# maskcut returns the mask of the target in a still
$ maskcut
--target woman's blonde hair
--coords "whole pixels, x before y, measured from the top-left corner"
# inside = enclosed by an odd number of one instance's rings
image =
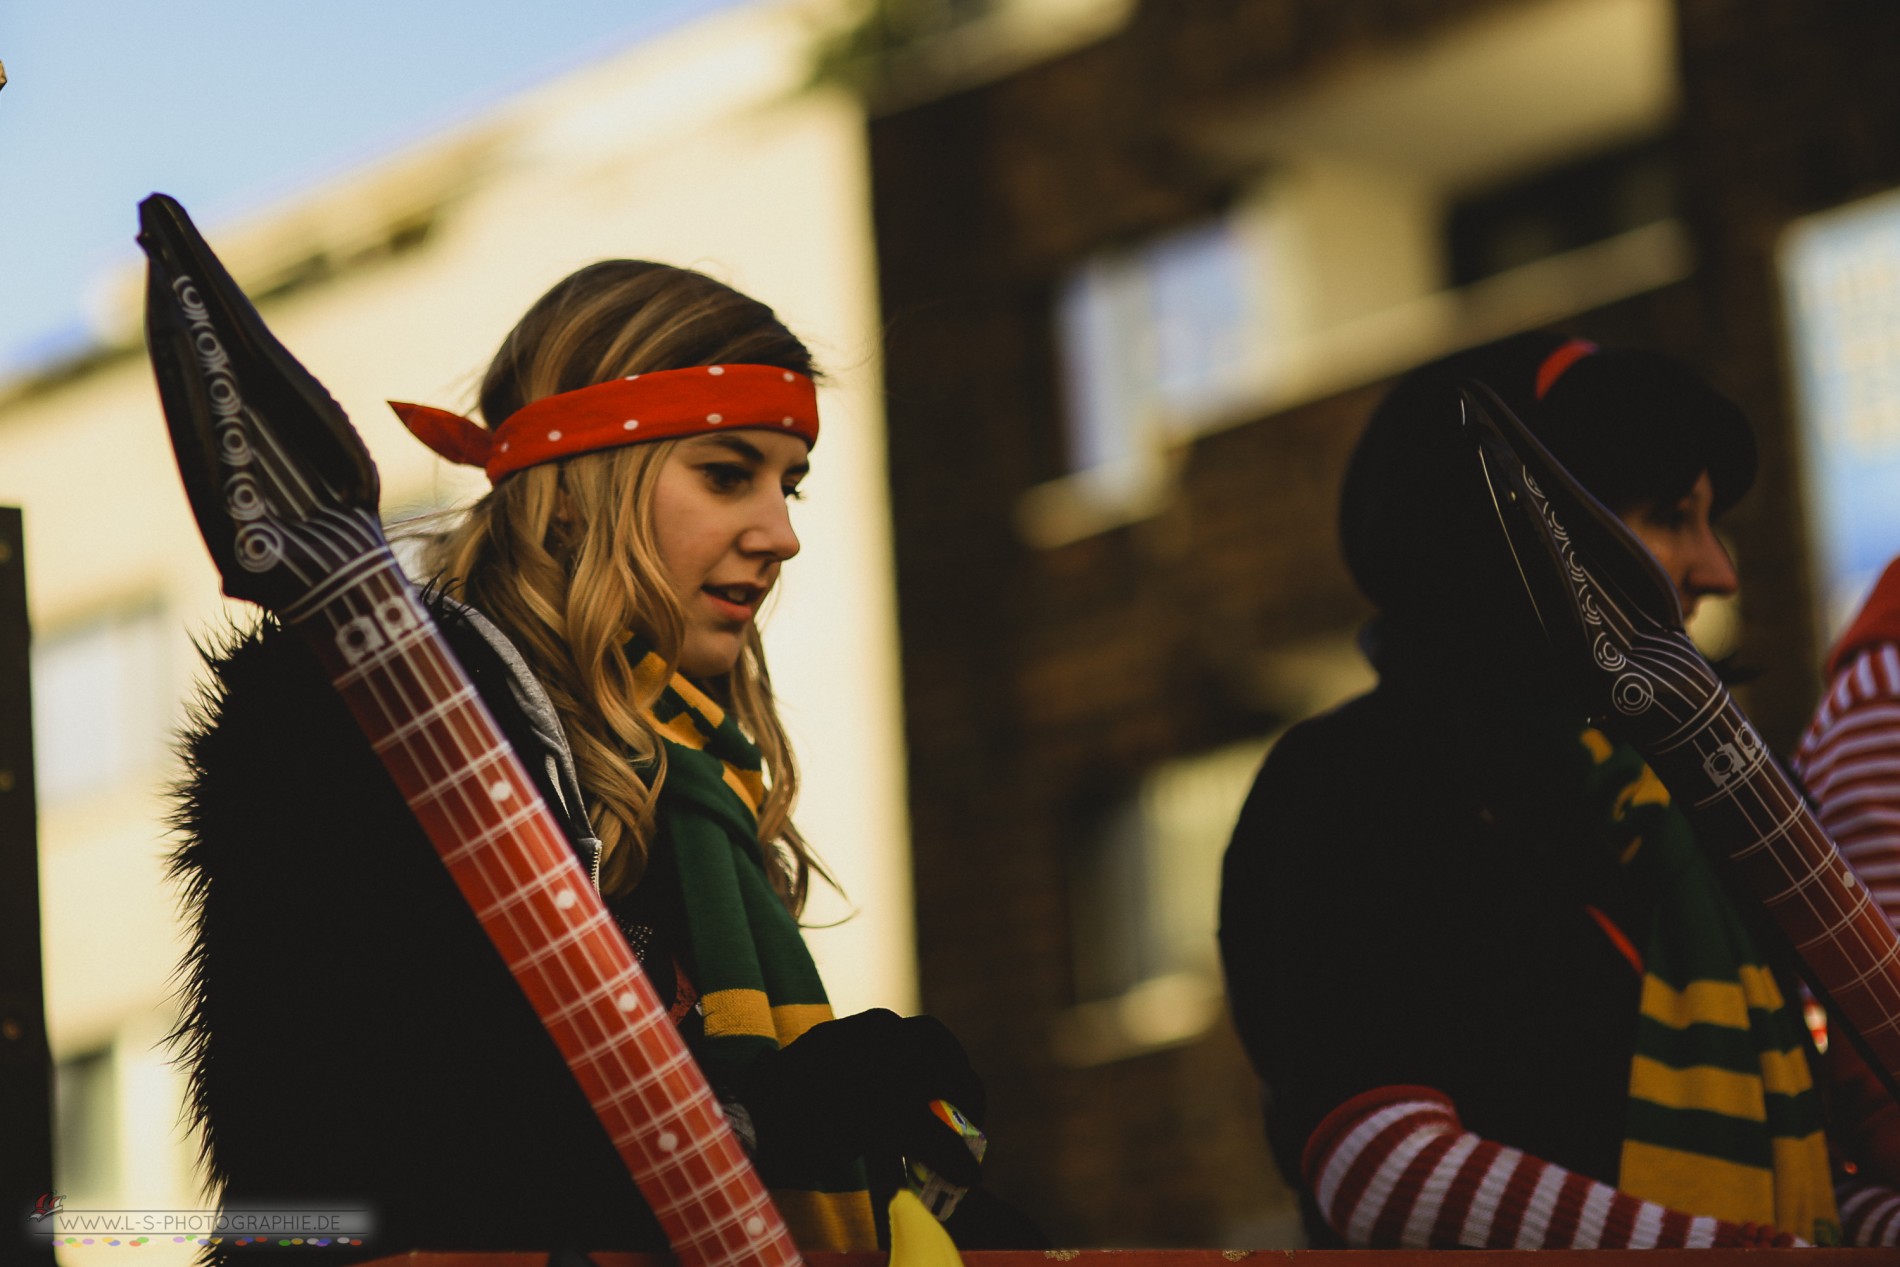
[[[666,775],[666,756],[624,647],[633,630],[647,635],[671,668],[677,668],[685,620],[654,543],[654,492],[659,472],[677,441],[660,441],[600,451],[524,469],[507,477],[426,548],[439,584],[483,612],[511,638],[549,692],[574,751],[595,831],[603,842],[602,887],[612,896],[628,892],[643,875],[654,830],[654,803]],[[752,363],[813,374],[810,354],[766,306],[698,272],[645,261],[611,260],[590,265],[564,279],[533,305],[504,341],[482,381],[479,407],[490,430],[532,400],[633,374],[714,364]],[[723,680],[700,684],[730,709],[761,750],[768,789],[759,816],[760,837],[775,887],[792,911],[802,910],[812,873],[825,874],[790,820],[798,789],[798,770],[776,710],[758,631],[752,627],[737,665]]]

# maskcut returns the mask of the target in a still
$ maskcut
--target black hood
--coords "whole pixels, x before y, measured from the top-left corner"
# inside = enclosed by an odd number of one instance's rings
[[[1474,448],[1459,426],[1458,385],[1472,378],[1489,386],[1584,486],[1614,510],[1686,493],[1703,469],[1711,473],[1717,513],[1734,504],[1754,479],[1755,441],[1742,412],[1683,363],[1654,352],[1596,349],[1559,333],[1522,334],[1444,358],[1406,374],[1375,410],[1351,460],[1342,494],[1340,525],[1343,553],[1356,584],[1381,613],[1368,648],[1383,672],[1397,659],[1443,663],[1457,671],[1519,677],[1538,674],[1542,639],[1497,522]]]

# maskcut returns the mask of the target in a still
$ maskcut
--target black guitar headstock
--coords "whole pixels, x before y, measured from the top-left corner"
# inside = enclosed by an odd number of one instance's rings
[[[1460,388],[1463,430],[1475,444],[1500,525],[1514,557],[1523,586],[1554,649],[1578,667],[1617,668],[1632,639],[1682,634],[1684,621],[1680,597],[1673,581],[1620,518],[1594,498],[1486,385],[1472,380]]]
[[[275,338],[175,200],[155,193],[140,205],[140,244],[149,258],[146,337],[178,464],[192,509],[229,594],[283,612],[305,598],[328,574],[383,543],[375,515],[381,491],[375,465],[339,405]]]

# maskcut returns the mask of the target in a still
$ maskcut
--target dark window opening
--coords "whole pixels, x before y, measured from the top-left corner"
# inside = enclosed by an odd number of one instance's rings
[[[111,1193],[117,1182],[117,1140],[118,1118],[112,1050],[108,1047],[75,1056],[59,1063],[55,1077],[56,1182],[60,1191],[100,1195]]]
[[[1557,254],[1585,246],[1676,216],[1680,205],[1680,181],[1672,137],[1661,136],[1609,150],[1466,196],[1453,204],[1447,218],[1447,241],[1453,285],[1461,286]]]

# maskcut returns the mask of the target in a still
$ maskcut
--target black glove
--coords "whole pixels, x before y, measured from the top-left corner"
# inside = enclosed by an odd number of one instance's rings
[[[862,1156],[874,1167],[886,1167],[900,1157],[924,1163],[952,1183],[967,1187],[977,1183],[981,1169],[962,1138],[928,1109],[930,1100],[945,1099],[980,1125],[985,1107],[985,1093],[959,1042],[941,1022],[930,1016],[903,1018],[879,1008],[815,1026],[783,1050],[758,1057],[733,1087],[756,1127],[761,1165],[769,1168],[775,1160],[829,1167]]]

